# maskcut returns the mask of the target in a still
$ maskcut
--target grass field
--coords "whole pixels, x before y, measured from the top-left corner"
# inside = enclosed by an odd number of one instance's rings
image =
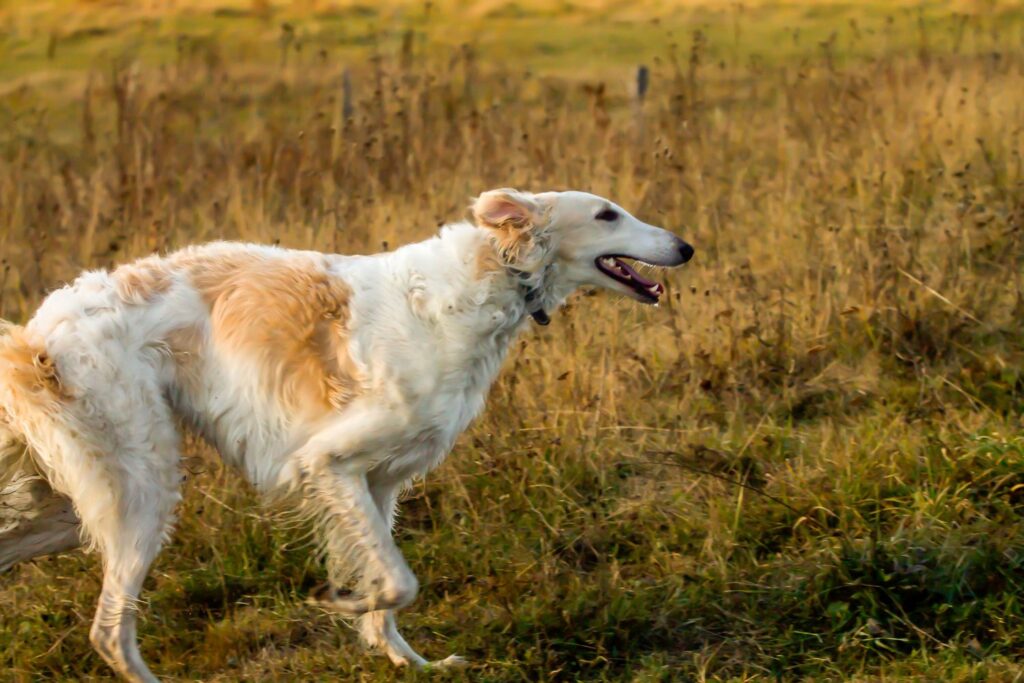
[[[182,523],[148,580],[141,629],[142,653],[159,675],[203,681],[408,680],[540,681],[591,680],[1024,681],[1024,228],[1024,9],[996,2],[898,3],[503,2],[410,4],[56,1],[25,5],[0,3],[0,316],[24,322],[46,293],[81,271],[216,237],[358,253],[425,238],[442,222],[463,218],[470,197],[487,187],[582,188],[610,196],[643,219],[679,230],[699,251],[691,266],[668,276],[670,300],[655,310],[605,296],[579,296],[545,328],[532,327],[518,342],[483,416],[460,441],[449,460],[406,498],[396,534],[423,587],[417,603],[399,616],[406,638],[429,658],[465,654],[475,665],[458,674],[397,672],[383,659],[364,656],[347,624],[303,603],[325,574],[302,530],[275,523],[249,489],[200,445],[190,445]],[[105,679],[110,673],[88,643],[88,625],[99,588],[98,557],[74,554],[30,562],[0,577],[0,679],[16,681]],[[638,66],[650,69],[646,95],[637,96]]]

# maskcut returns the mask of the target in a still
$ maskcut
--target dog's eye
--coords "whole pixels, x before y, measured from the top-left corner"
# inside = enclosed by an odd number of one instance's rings
[[[603,210],[595,216],[596,220],[611,222],[617,220],[619,216],[617,212],[611,209]]]

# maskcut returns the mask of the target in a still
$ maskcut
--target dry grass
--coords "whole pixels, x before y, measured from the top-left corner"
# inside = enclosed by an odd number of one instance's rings
[[[803,17],[817,29],[834,24],[836,38],[738,49],[707,37],[747,31],[743,11],[720,12],[695,35],[678,24],[662,27],[646,51],[603,54],[613,66],[581,78],[530,60],[498,62],[503,47],[444,48],[445,9],[403,39],[338,48],[364,57],[338,63],[327,32],[301,49],[277,23],[252,53],[218,34],[185,31],[170,55],[24,68],[0,100],[0,315],[24,321],[47,291],[81,271],[203,240],[226,237],[356,253],[424,238],[442,222],[461,217],[470,196],[488,187],[582,188],[611,196],[646,220],[679,229],[699,250],[689,269],[670,276],[670,300],[656,311],[601,296],[580,296],[545,329],[532,329],[516,348],[482,418],[462,440],[448,463],[406,501],[399,534],[424,591],[402,620],[408,638],[432,657],[458,652],[477,661],[472,680],[1020,680],[1024,638],[1024,492],[1022,282],[1024,267],[1024,55],[1012,43],[1023,25],[1019,13],[954,17],[931,4],[926,15],[840,8]],[[392,679],[389,664],[362,656],[344,625],[301,604],[323,574],[297,531],[276,527],[232,474],[196,448],[180,531],[152,574],[142,630],[143,652],[160,674],[206,680]],[[98,589],[97,558],[73,555],[26,564],[0,580],[0,666],[13,680],[80,679],[108,675],[87,644],[87,624]],[[641,103],[631,81],[639,56],[651,61],[650,89]],[[759,7],[758,36],[792,31]]]

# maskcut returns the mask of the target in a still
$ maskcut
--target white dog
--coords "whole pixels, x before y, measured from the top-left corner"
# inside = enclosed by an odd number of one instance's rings
[[[105,576],[90,639],[103,658],[129,681],[155,681],[136,645],[136,602],[149,567],[172,529],[180,482],[178,418],[192,427],[267,496],[293,502],[318,520],[332,585],[320,597],[338,611],[358,618],[362,639],[400,665],[429,666],[398,634],[393,611],[413,601],[419,584],[390,536],[396,500],[405,485],[435,467],[481,408],[513,338],[529,315],[540,324],[576,287],[603,286],[645,303],[657,303],[664,287],[637,274],[620,256],[658,266],[677,266],[691,259],[693,248],[668,231],[641,222],[607,199],[579,192],[533,194],[498,189],[482,194],[471,207],[475,222],[450,224],[431,239],[375,256],[340,256],[246,244],[216,243],[144,259],[109,272],[91,271],[50,295],[26,327],[8,326],[0,342],[0,504],[15,500],[20,513],[0,515],[0,570],[27,558],[79,546],[84,541],[101,551]],[[459,664],[455,656],[434,664]]]

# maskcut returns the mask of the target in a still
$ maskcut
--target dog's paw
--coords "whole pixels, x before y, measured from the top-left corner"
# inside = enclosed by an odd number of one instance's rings
[[[437,670],[448,669],[461,669],[469,666],[469,661],[458,655],[451,655],[442,660],[428,662],[422,667],[425,669],[433,669]]]

